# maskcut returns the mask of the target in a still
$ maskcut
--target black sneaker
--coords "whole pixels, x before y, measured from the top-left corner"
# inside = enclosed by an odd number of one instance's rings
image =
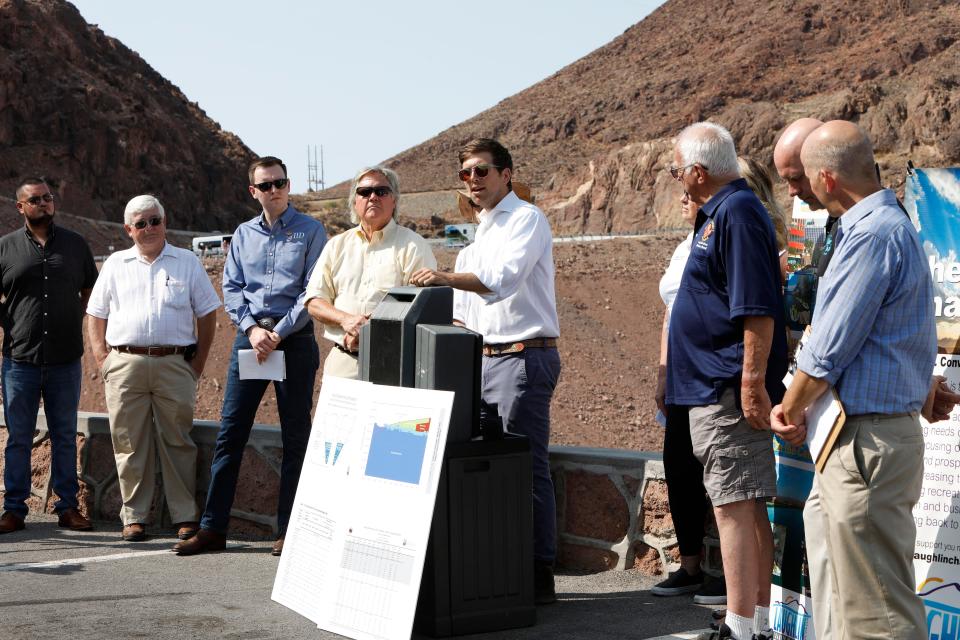
[[[727,599],[725,579],[721,577],[709,579],[704,581],[702,586],[694,595],[693,599],[695,604],[718,605],[726,605]]]
[[[767,635],[769,634],[763,633],[756,633],[752,635],[752,640],[773,640],[773,635]],[[772,630],[771,633],[772,634]]]
[[[549,563],[535,560],[534,569],[535,605],[542,605],[551,604],[557,601],[555,590],[555,583],[553,569],[553,565]]]
[[[710,632],[706,637],[706,640],[727,640],[732,638],[732,631],[725,623],[721,623],[718,629]]]
[[[704,580],[704,575],[701,571],[695,575],[689,574],[683,567],[670,574],[668,578],[651,588],[651,594],[657,596],[675,596],[698,591],[702,587]]]

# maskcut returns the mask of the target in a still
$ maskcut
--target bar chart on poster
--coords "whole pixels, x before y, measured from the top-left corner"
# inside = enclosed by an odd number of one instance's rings
[[[410,638],[453,400],[450,392],[384,386],[358,381],[327,377],[323,382],[299,486],[271,598],[315,622],[319,627],[351,638],[372,639]]]

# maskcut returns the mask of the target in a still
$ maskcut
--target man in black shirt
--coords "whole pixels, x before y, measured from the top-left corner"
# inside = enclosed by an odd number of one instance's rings
[[[83,311],[98,273],[90,248],[80,235],[53,224],[54,198],[47,184],[40,178],[27,178],[16,189],[16,207],[25,219],[25,227],[0,238],[0,319],[3,329],[1,380],[4,412],[8,433],[4,456],[4,511],[0,517],[0,534],[23,529],[31,487],[31,450],[40,401],[42,397],[51,447],[51,484],[58,498],[54,507],[59,516],[59,526],[77,530],[90,530],[92,525],[78,510],[78,483],[76,459],[77,409],[80,397]]]

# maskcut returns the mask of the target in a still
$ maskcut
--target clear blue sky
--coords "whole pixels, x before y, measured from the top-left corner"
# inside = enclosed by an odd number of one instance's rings
[[[134,50],[225,128],[237,134],[256,154],[281,156],[287,164],[295,193],[307,190],[306,145],[324,145],[326,186],[348,178],[362,166],[382,161],[472,116],[535,83],[615,38],[661,4],[661,0],[605,0],[587,3],[582,0],[531,0],[512,3],[431,1],[359,3],[281,0],[266,3],[247,0],[150,0],[72,0],[86,19]]]

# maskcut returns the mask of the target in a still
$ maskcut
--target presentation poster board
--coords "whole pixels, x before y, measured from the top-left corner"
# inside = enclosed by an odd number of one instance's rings
[[[350,638],[386,640],[410,639],[441,469],[453,400],[452,392],[382,386],[366,382],[327,377],[323,381],[301,477],[271,598],[317,623],[318,627]]]
[[[956,636],[960,623],[960,411],[955,410],[948,420],[930,424],[922,420],[925,442],[924,475],[921,497],[914,511],[917,533],[914,561],[918,592],[924,600],[927,610],[928,637],[932,640]],[[934,373],[944,375],[953,390],[960,388],[960,264],[957,257],[960,252],[960,169],[915,169],[907,178],[904,203],[918,231],[934,284],[935,293],[934,306],[937,324],[938,352],[934,365]]]

